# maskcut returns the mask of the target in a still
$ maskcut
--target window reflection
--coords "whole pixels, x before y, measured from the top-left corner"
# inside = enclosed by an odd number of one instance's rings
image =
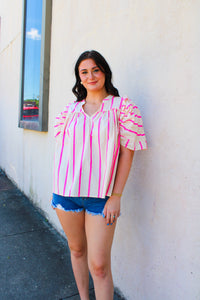
[[[24,66],[24,87],[23,96],[24,94],[23,103],[23,120],[31,121],[37,121],[39,114],[40,88],[40,71],[41,49],[41,38],[42,16],[42,0],[26,0],[26,10],[25,33],[25,43]]]

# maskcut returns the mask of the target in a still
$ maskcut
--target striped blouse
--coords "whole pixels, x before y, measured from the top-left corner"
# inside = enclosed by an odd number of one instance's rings
[[[85,100],[68,104],[57,118],[54,126],[55,130],[56,144],[54,160],[54,193],[64,196],[69,196],[98,197],[103,198],[111,195],[114,183],[118,160],[120,144],[132,150],[139,150],[146,149],[147,145],[143,127],[143,123],[139,109],[130,99],[110,96],[109,96],[102,101],[100,109],[90,117],[84,112],[83,107]]]

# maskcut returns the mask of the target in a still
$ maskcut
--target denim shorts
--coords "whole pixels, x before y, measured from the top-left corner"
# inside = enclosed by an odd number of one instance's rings
[[[109,197],[109,196],[104,197],[106,198],[86,197],[73,197],[58,195],[54,193],[53,194],[52,201],[51,205],[52,203],[53,208],[57,208],[65,211],[80,212],[84,210],[88,213],[94,215],[100,215],[104,216],[103,212],[104,208],[105,205]]]

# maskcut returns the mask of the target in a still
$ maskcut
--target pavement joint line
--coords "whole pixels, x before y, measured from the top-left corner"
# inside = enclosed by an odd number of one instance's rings
[[[48,229],[44,228],[42,229],[30,230],[28,231],[16,233],[4,235],[0,235],[0,240],[2,238],[15,236],[24,234],[29,233],[43,231],[50,231]]]
[[[63,298],[59,298],[59,300],[71,299],[70,298],[72,297],[80,295],[78,294],[80,293],[76,293],[74,294]],[[89,288],[89,292],[90,291],[94,290],[94,288]]]
[[[59,298],[59,300],[60,300],[70,299],[72,297],[80,295],[78,294],[80,293],[77,293],[73,294],[69,296],[63,298]]]

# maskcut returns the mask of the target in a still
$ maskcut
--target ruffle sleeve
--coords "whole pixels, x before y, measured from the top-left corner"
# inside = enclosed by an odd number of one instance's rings
[[[147,149],[147,145],[146,138],[144,131],[142,118],[139,110],[137,106],[128,98],[123,98],[123,99],[120,106],[119,121],[120,143],[123,147],[124,146],[129,149],[134,150],[142,150]]]
[[[66,106],[64,110],[65,111],[63,111],[56,117],[54,125],[54,137],[56,137],[60,135],[61,135],[62,132],[64,128],[64,123],[65,125],[67,115],[69,110],[69,106]]]

